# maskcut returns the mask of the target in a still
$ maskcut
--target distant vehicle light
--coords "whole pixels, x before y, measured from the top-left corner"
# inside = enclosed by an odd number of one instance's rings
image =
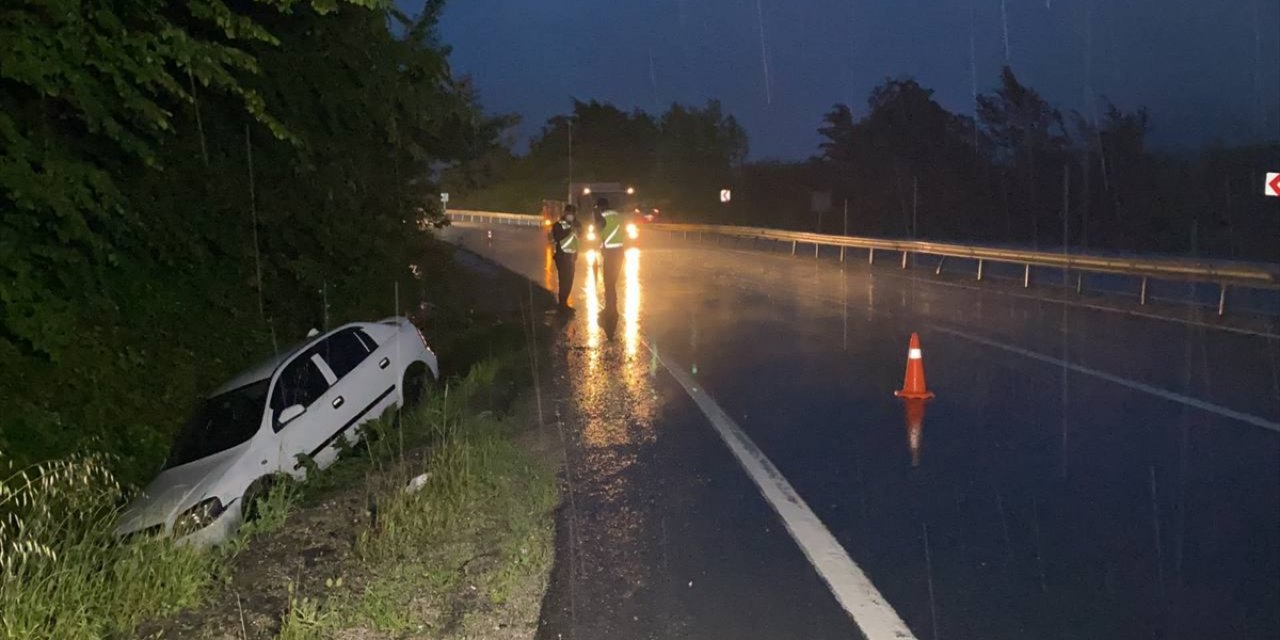
[[[590,188],[588,187],[584,187],[582,191],[583,196],[584,195],[590,195],[592,192]]]
[[[629,238],[634,240],[638,238],[638,226],[634,223],[627,223],[626,230]]]
[[[626,192],[629,195],[634,195],[636,191],[634,187],[627,187]]]
[[[594,225],[588,225],[586,237],[588,241],[595,241],[596,237]]]

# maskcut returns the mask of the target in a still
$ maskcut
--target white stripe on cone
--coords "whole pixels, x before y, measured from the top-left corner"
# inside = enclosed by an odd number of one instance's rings
[[[922,359],[922,353],[921,349],[917,348],[910,348],[909,351],[909,359],[916,360]]]

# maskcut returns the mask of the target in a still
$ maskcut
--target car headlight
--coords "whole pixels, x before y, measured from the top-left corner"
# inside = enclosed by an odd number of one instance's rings
[[[195,532],[208,526],[220,516],[226,510],[219,498],[215,497],[204,500],[183,512],[176,520],[173,527],[173,537],[179,538]]]
[[[627,223],[626,230],[629,238],[634,240],[638,238],[638,229],[636,223]]]

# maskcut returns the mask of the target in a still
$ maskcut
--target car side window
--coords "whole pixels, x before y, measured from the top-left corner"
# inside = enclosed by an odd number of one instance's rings
[[[352,371],[369,355],[370,351],[358,337],[356,329],[350,329],[338,333],[326,339],[319,347],[321,355],[335,375],[340,379]]]
[[[362,328],[355,331],[360,340],[370,352],[376,350],[378,346],[377,342],[365,331]]]
[[[311,358],[315,351],[308,351],[293,360],[282,372],[277,381],[271,400],[272,415],[277,418],[282,410],[290,406],[297,405],[308,406],[317,400],[328,388],[328,382]],[[273,419],[274,430],[279,431],[280,425]]]

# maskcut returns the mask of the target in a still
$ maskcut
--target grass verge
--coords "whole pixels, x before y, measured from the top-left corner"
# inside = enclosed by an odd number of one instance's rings
[[[111,530],[125,495],[100,456],[77,456],[6,473],[0,485],[0,633],[6,638],[57,639],[98,638],[130,630],[143,620],[195,604],[216,570],[216,554],[166,542],[141,539],[117,540]]]
[[[120,637],[300,638],[433,636],[531,637],[553,552],[551,512],[556,502],[553,456],[539,456],[529,442],[530,403],[517,400],[509,413],[493,409],[493,390],[510,379],[510,370],[487,360],[473,367],[469,375],[437,389],[419,409],[367,425],[367,443],[344,453],[340,461],[305,484],[278,483],[259,507],[260,518],[247,524],[234,540],[216,549],[200,550],[159,539],[117,539],[110,531],[126,497],[100,457],[76,457],[6,474],[0,485],[0,634],[4,638],[65,639]],[[304,518],[342,518],[348,513],[323,507],[342,500],[363,506],[364,516],[351,530],[349,544],[326,561],[276,581],[254,570],[266,561],[287,564],[280,552],[297,554],[317,545]],[[246,623],[245,607],[268,608],[253,625]]]
[[[531,636],[553,550],[551,513],[556,501],[554,468],[521,441],[529,418],[518,401],[514,411],[506,415],[484,408],[502,369],[491,361],[477,365],[466,378],[442,388],[418,411],[402,416],[397,429],[390,420],[375,424],[366,456],[354,455],[325,482],[307,490],[325,494],[333,481],[362,467],[368,471],[363,486],[370,513],[368,521],[356,533],[348,561],[330,567],[323,582],[312,579],[308,587],[291,581],[278,637],[287,640],[307,638],[432,636],[505,637]]]

